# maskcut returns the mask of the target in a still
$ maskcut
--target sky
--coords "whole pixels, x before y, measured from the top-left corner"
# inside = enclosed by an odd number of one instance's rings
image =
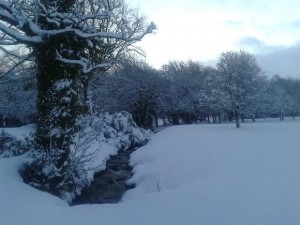
[[[152,21],[157,25],[157,29],[154,35],[147,35],[139,45],[146,51],[147,62],[151,65],[157,68],[171,60],[180,60],[185,61],[190,59],[201,62],[206,65],[215,65],[222,52],[231,51],[247,50],[255,56],[266,75],[271,76],[277,74],[284,77],[300,77],[300,0],[253,0],[249,1],[243,0],[166,0],[127,0],[127,3],[131,6],[139,9],[141,13],[147,16],[149,22]]]

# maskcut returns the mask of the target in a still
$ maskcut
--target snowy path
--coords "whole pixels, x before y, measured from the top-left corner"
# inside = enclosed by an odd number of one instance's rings
[[[235,129],[233,125],[196,125],[171,127],[155,135],[148,145],[134,153],[132,161],[135,166],[135,174],[131,181],[137,182],[137,188],[128,192],[125,196],[122,203],[116,204],[92,205],[68,207],[60,200],[45,193],[39,192],[21,183],[19,178],[16,178],[16,167],[19,159],[0,160],[0,225],[94,225],[98,224],[111,225],[236,225],[295,225],[300,224],[300,121],[286,121],[282,123],[276,122],[262,122],[243,124],[240,130]]]

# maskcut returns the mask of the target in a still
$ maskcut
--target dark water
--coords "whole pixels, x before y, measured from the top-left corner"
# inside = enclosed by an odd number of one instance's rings
[[[130,154],[137,149],[136,147],[125,151],[120,150],[117,155],[111,157],[107,162],[105,170],[95,174],[94,180],[89,187],[83,190],[82,194],[73,201],[72,205],[87,204],[117,203],[120,201],[124,193],[128,190],[134,188],[134,186],[130,186],[125,183],[132,175],[132,168],[129,164]]]

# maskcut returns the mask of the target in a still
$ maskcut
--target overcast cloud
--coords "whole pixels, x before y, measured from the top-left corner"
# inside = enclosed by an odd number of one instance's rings
[[[146,51],[148,62],[154,66],[159,67],[170,60],[185,60],[189,59],[198,60],[204,62],[210,62],[217,61],[222,52],[231,50],[236,51],[243,49],[248,51],[256,56],[261,66],[267,75],[271,75],[278,74],[284,76],[296,76],[300,77],[300,66],[298,66],[300,59],[300,0],[253,0],[249,1],[241,0],[213,0],[209,1],[205,0],[167,0],[162,2],[161,0],[128,0],[131,5],[140,7],[141,12],[145,14],[157,24],[158,29],[155,35],[146,37],[140,44]]]
[[[283,77],[295,77],[300,78],[300,65],[299,61],[300,57],[300,45],[298,44],[299,45],[294,45],[290,47],[274,48],[272,52],[267,53],[263,54],[257,54],[256,57],[258,62],[262,68],[268,76],[279,75]]]

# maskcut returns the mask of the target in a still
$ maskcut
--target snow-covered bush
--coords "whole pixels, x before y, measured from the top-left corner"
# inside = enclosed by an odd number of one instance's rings
[[[0,158],[5,158],[17,156],[29,151],[32,146],[28,136],[25,140],[19,140],[15,137],[7,133],[3,130],[1,131],[0,132]]]
[[[77,120],[77,125],[78,131],[74,136],[73,143],[69,157],[61,171],[55,166],[56,156],[60,154],[57,149],[52,149],[47,152],[35,150],[29,154],[23,167],[20,172],[25,182],[39,189],[47,191],[60,197],[70,202],[77,196],[80,195],[83,188],[89,186],[94,177],[94,173],[105,169],[105,165],[110,156],[117,154],[118,151],[124,151],[141,146],[147,142],[150,138],[151,132],[138,127],[133,120],[130,114],[126,112],[122,112],[111,115],[107,114],[102,114],[95,116],[90,115],[82,117]],[[38,181],[43,181],[42,183]]]

